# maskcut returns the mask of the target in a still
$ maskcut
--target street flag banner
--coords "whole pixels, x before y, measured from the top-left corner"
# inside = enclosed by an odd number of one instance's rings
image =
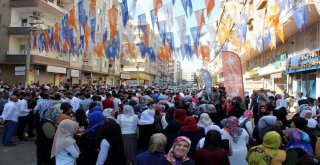
[[[93,43],[95,43],[95,37],[96,33],[95,28],[96,30],[95,26],[96,28],[96,18],[92,18],[90,21],[91,25],[91,38]]]
[[[297,7],[294,12],[293,16],[298,28],[302,32],[303,29],[306,29],[307,21],[307,14],[306,7],[304,1],[302,1],[296,4]]]
[[[81,26],[80,25],[80,30],[82,26],[83,29],[85,29],[87,19],[84,7],[84,0],[80,0],[78,3],[78,19]]]
[[[166,45],[167,43],[170,47],[171,51],[175,50],[174,49],[174,37],[173,32],[167,32],[165,35],[166,41]]]
[[[205,69],[201,69],[203,84],[205,84],[206,92],[207,94],[211,94],[211,92],[212,82],[210,73],[206,70]]]
[[[165,45],[165,40],[166,26],[166,20],[162,20],[164,21],[159,21],[159,29],[158,29],[160,37],[161,37],[163,45],[164,43]]]
[[[175,0],[172,0],[173,7],[175,4]]]
[[[146,23],[147,25],[146,18],[146,14],[144,13],[138,16],[138,21],[139,33],[140,35],[140,29],[144,34],[145,36],[147,34],[147,30]]]
[[[188,18],[188,13],[189,13],[189,17],[191,17],[193,10],[192,4],[191,0],[181,0],[182,5],[184,9],[186,15]],[[189,9],[189,12],[188,11]]]
[[[216,38],[215,27],[212,25],[208,24],[206,25],[207,29],[208,33],[209,33],[210,39],[211,47],[215,45],[216,43]]]
[[[174,26],[173,21],[173,7],[171,3],[168,3],[162,6],[162,10],[165,20],[166,18],[167,23],[168,31],[171,31],[172,27]]]
[[[192,27],[191,26],[190,30],[194,45],[197,50],[197,46],[198,48],[200,41],[199,43],[200,35],[199,27],[198,26]]]
[[[76,9],[72,8],[69,13],[69,20],[68,25],[69,29],[72,28],[74,28],[77,33],[76,20],[75,10]]]
[[[154,4],[155,14],[157,16],[159,9],[162,5],[162,0],[153,0]]]
[[[128,8],[127,4],[127,0],[122,0],[121,5],[120,3],[121,7],[122,15],[123,27],[126,27],[127,22],[129,18]]]
[[[112,43],[113,40],[116,34],[117,30],[117,20],[118,14],[117,9],[113,6],[112,8],[108,10],[109,16],[110,33],[110,42]]]
[[[278,28],[276,30],[279,37],[283,44],[285,41],[284,31],[284,27],[283,23],[279,23]]]
[[[179,27],[178,35],[179,35],[180,42],[183,46],[184,42],[184,36],[186,33],[186,26],[185,15],[180,15],[182,16],[179,16],[175,18],[177,23]]]
[[[155,10],[154,9],[150,11],[150,17],[151,17],[153,32],[155,28],[154,29],[154,24],[158,25],[157,26],[158,29],[159,27],[158,16],[155,15]]]
[[[210,17],[212,11],[215,5],[215,0],[205,0],[205,5],[207,8],[207,17]]]
[[[233,52],[227,51],[222,51],[222,61],[224,80],[224,86],[226,89],[227,94],[232,97],[238,96],[242,97],[243,102],[244,100],[244,91],[243,80],[242,69],[241,60],[239,56]]]
[[[204,10],[204,9],[196,11],[195,10],[195,15],[197,23],[199,28],[199,32],[201,32],[202,27],[205,25]]]

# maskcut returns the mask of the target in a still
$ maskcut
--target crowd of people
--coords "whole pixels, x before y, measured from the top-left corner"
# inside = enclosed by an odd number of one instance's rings
[[[261,90],[253,91],[252,96],[247,95],[244,100],[239,96],[229,97],[224,87],[212,88],[211,93],[207,93],[203,90],[171,90],[153,87],[147,89],[120,86],[119,88],[87,85],[66,85],[61,87],[45,85],[27,88],[6,86],[0,90],[0,119],[4,127],[2,138],[2,145],[8,147],[18,147],[11,139],[16,135],[21,142],[34,138],[37,151],[37,165],[94,165],[148,165],[152,164],[159,165],[256,165],[278,164],[295,165],[309,165],[318,164],[320,153],[319,125],[320,109],[315,99],[304,97],[302,93],[296,98],[287,94],[278,94]]]

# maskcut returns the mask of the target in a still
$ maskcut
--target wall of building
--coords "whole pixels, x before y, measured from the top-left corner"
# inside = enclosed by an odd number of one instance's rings
[[[1,38],[0,47],[0,62],[3,62],[5,59],[6,54],[9,47],[9,38],[7,32],[7,28],[10,22],[11,18],[11,9],[9,6],[9,1],[11,0],[3,0],[1,1],[3,5],[0,6],[0,13],[1,17],[0,28],[0,34]]]
[[[0,79],[9,84],[22,83],[26,82],[25,81],[25,76],[23,75],[19,76],[15,76],[15,66],[11,65],[2,65],[1,68]]]

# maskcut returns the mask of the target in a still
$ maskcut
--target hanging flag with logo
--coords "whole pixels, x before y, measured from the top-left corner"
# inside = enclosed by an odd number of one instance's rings
[[[207,61],[210,60],[210,49],[208,45],[201,45],[200,48],[200,50],[202,58],[203,61]]]
[[[90,17],[88,18],[92,18],[91,19],[96,16],[96,0],[90,0],[89,3],[89,7],[90,7],[89,11],[89,15]]]
[[[161,37],[163,45],[164,43],[165,45],[165,41],[166,27],[166,22],[164,19],[163,21],[159,21],[159,29],[158,29],[160,37]]]
[[[117,10],[114,6],[108,10],[109,17],[110,33],[110,42],[112,43],[117,31],[117,20],[118,14]]]
[[[147,34],[147,30],[146,23],[147,25],[146,18],[146,14],[144,13],[138,16],[138,21],[139,35],[140,33],[140,29],[142,31],[145,36]]]
[[[295,8],[293,16],[297,26],[301,32],[305,29],[306,29],[307,21],[307,13],[305,4],[306,3],[302,0],[301,1],[296,3],[296,8]]]
[[[149,47],[147,52],[149,56],[149,58],[151,62],[155,62],[156,60],[156,56],[153,48],[151,47]]]
[[[193,52],[192,54],[191,43],[191,39],[190,35],[185,35],[184,37],[184,41],[183,50],[185,51],[186,57],[190,60],[192,58]]]
[[[120,45],[121,41],[119,33],[119,31],[117,31],[116,34],[114,41],[112,44],[115,52],[115,57],[118,58],[119,58],[120,50]]]
[[[70,30],[69,28],[70,40],[70,51],[69,49],[70,54],[74,55],[75,49],[74,35],[73,28],[71,28]]]
[[[264,49],[263,41],[261,35],[256,38],[257,47],[259,52],[262,53]]]
[[[202,10],[195,11],[195,15],[197,23],[199,28],[199,32],[201,32],[202,27],[205,25],[204,10],[205,9],[200,9]]]
[[[284,26],[283,23],[279,23],[278,28],[276,30],[278,35],[280,39],[284,44],[285,41],[284,31],[283,26]]]
[[[69,29],[72,28],[74,28],[76,31],[77,33],[76,19],[75,10],[73,7],[69,12],[69,20],[68,25]]]
[[[242,100],[246,100],[244,98],[244,90],[243,81],[242,68],[241,61],[240,57],[236,54],[232,52],[228,51],[222,51],[222,63],[224,79],[224,86],[226,89],[226,91],[230,97],[233,97],[238,96],[242,97]]]
[[[85,0],[80,0],[78,3],[78,15],[79,13],[78,18],[80,25],[81,25],[80,27],[79,25],[80,30],[81,28],[82,25],[82,27],[84,30],[86,25],[87,19],[84,7],[84,1],[87,1]]]
[[[270,46],[271,50],[275,48],[276,48],[276,31],[273,27],[272,30],[270,30],[271,41]]]
[[[186,16],[182,15],[180,16],[179,16],[175,18],[177,23],[179,27],[178,35],[179,35],[180,42],[183,46],[184,42],[184,36],[186,33],[187,29],[186,28],[186,24],[185,17]]]
[[[53,38],[54,46],[55,50],[60,51],[59,48],[60,44],[59,46],[59,24],[57,23],[55,23],[53,33]]]
[[[63,38],[65,41],[68,41],[69,37],[68,32],[69,34],[68,21],[68,15],[65,15],[61,21],[62,26]]]
[[[122,17],[123,23],[123,27],[126,27],[127,22],[129,18],[128,8],[127,4],[127,0],[122,0],[121,4],[119,5],[121,5]]]
[[[191,26],[190,31],[193,41],[195,48],[196,50],[198,48],[200,41],[199,42],[200,38],[200,34],[199,27],[197,26],[193,27],[192,28]]]
[[[158,15],[157,17],[155,14],[155,10],[154,9],[150,11],[150,13],[152,24],[153,32],[155,28],[154,29],[154,24],[156,24],[158,29],[159,29]]]
[[[145,58],[145,54],[147,53],[147,49],[144,44],[143,42],[139,42],[138,44],[140,52],[142,58]]]
[[[85,53],[88,53],[89,42],[90,34],[90,28],[88,23],[87,22],[84,34],[85,49]]]
[[[154,5],[155,15],[157,16],[159,9],[162,5],[162,0],[153,0]]]
[[[270,30],[266,27],[264,31],[264,41],[266,44],[266,45],[270,47],[271,43],[271,39]]]
[[[112,43],[108,41],[107,45],[108,43],[108,46],[106,50],[106,54],[108,59],[112,59],[115,60],[115,58],[116,54],[115,49],[113,45],[114,44],[110,44]]]
[[[207,94],[211,94],[212,81],[210,73],[206,70],[205,69],[201,69],[203,84],[205,85],[206,91]]]
[[[207,9],[207,17],[210,17],[212,11],[215,5],[215,0],[205,0],[205,5]]]
[[[146,35],[145,33],[143,38],[144,38],[143,42],[144,40],[145,47],[149,47],[149,42],[150,30],[150,26],[148,23],[146,26]]]
[[[215,45],[216,43],[216,36],[215,27],[212,25],[208,24],[206,25],[207,29],[208,33],[209,33],[211,46]]]
[[[167,24],[166,22],[168,29],[168,31],[171,31],[172,27],[174,26],[173,21],[173,7],[171,3],[168,3],[162,6],[162,10],[165,20],[166,18]]]
[[[137,0],[132,0],[131,6],[130,9],[131,15],[134,19],[135,16],[135,14],[136,8]]]

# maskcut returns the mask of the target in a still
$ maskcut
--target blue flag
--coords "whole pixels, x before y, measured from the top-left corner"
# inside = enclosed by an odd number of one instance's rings
[[[143,14],[142,14],[138,16],[138,21],[139,33],[140,35],[140,29],[144,34],[145,36],[147,33],[147,28],[146,24],[147,24],[146,20],[146,16],[144,12]]]
[[[78,3],[78,15],[79,13],[78,18],[80,24],[81,26],[80,26],[79,27],[81,32],[81,27],[82,26],[83,29],[85,29],[85,26],[87,19],[86,13],[84,7],[84,3],[83,1],[85,0],[80,0]]]
[[[172,0],[173,7],[175,4],[175,0]]]
[[[125,27],[127,22],[129,18],[128,6],[127,5],[127,0],[122,0],[121,4],[122,16],[123,23],[123,27]]]
[[[143,42],[140,42],[138,43],[141,55],[142,58],[145,58],[145,54],[147,53],[147,49],[144,44]]]
[[[293,16],[298,28],[302,32],[303,29],[306,29],[307,20],[307,16],[306,9],[304,1],[301,1],[298,5],[297,3],[298,7],[295,10]]]
[[[61,21],[62,25],[62,32],[63,36],[62,34],[63,40],[69,41],[69,37],[68,32],[69,34],[68,21],[68,15],[65,15]]]
[[[147,52],[149,56],[149,58],[151,62],[155,62],[156,60],[156,56],[153,48],[151,47],[149,47],[148,50],[148,52]]]
[[[90,21],[91,25],[91,37],[94,44],[95,42],[95,31],[96,27],[95,29],[96,25],[96,18],[92,18]]]
[[[171,50],[173,51],[174,49],[174,37],[173,32],[169,32],[165,33],[165,38],[167,39],[165,39],[168,44],[169,45]]]
[[[190,30],[191,35],[193,40],[193,42],[196,47],[197,49],[200,43],[199,39],[200,41],[200,34],[199,27],[197,26],[194,27],[191,27]]]
[[[108,45],[107,49],[106,50],[106,55],[108,59],[115,59],[115,56],[116,52],[114,46],[109,42],[111,41],[107,41]]]
[[[270,32],[268,28],[265,29],[264,40],[267,46],[270,46],[271,40],[271,36]]]
[[[154,28],[154,27],[155,22],[158,27],[159,30],[159,25],[158,18],[155,14],[155,10],[154,9],[150,11],[150,13],[152,24],[153,30]]]
[[[184,43],[183,50],[186,56],[189,60],[191,59],[193,54],[191,44],[191,40],[190,35],[185,35],[184,38]]]
[[[260,53],[263,52],[264,48],[263,41],[261,37],[262,36],[260,36],[256,38],[256,41],[258,49]]]
[[[181,0],[181,2],[185,12],[185,14],[188,18],[188,12],[190,17],[191,16],[193,11],[193,8],[191,0]],[[189,13],[188,11],[189,9]]]
[[[162,40],[162,43],[165,44],[165,40],[166,28],[166,20],[162,20],[164,21],[159,21],[159,25],[158,28],[159,26],[158,32],[159,30],[159,34]]]
[[[113,41],[113,46],[115,53],[115,57],[119,58],[120,50],[120,38],[119,31],[117,31],[116,35]]]
[[[209,94],[211,93],[212,82],[210,73],[206,70],[205,69],[201,69],[203,84],[204,84],[206,89],[206,93]]]
[[[55,47],[54,44],[53,31],[53,26],[49,28],[48,31],[49,36],[50,40],[50,43],[51,51],[56,48],[53,47]]]
[[[69,28],[70,40],[70,47],[71,45],[69,53],[73,54],[74,56],[75,48],[74,37],[73,28],[71,28],[70,30]]]

